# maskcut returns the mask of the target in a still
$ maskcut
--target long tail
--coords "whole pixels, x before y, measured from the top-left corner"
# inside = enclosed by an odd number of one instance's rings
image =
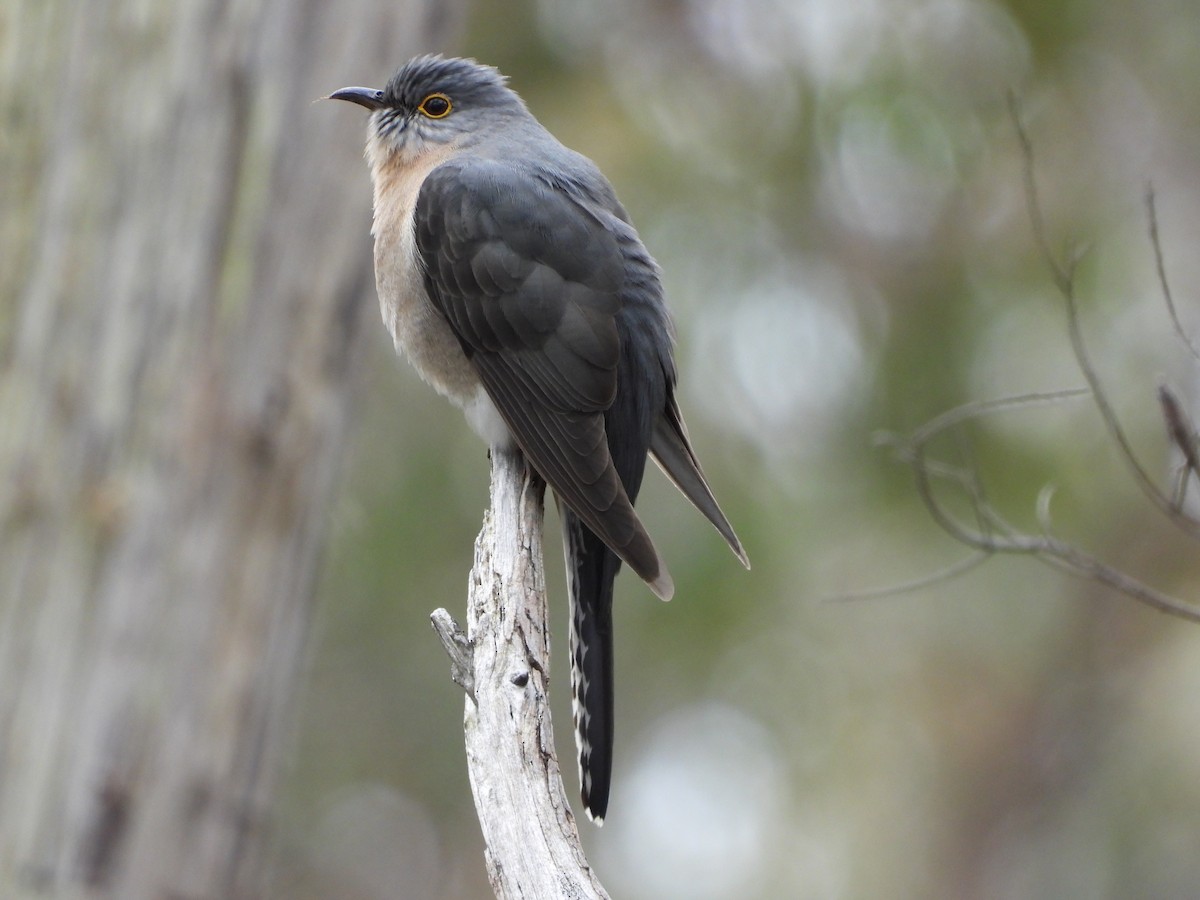
[[[560,506],[564,535],[564,548],[571,600],[570,650],[573,718],[578,756],[582,802],[589,819],[601,825],[608,806],[612,770],[614,722],[613,643],[612,620],[613,585],[622,561],[566,506]]]

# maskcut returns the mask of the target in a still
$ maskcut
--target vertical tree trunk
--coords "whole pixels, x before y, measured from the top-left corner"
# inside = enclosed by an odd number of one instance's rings
[[[369,188],[344,109],[310,103],[343,84],[381,79],[409,55],[440,46],[452,25],[443,0],[241,0],[176,0],[172,3],[21,1],[0,15],[9,49],[0,84],[6,133],[0,144],[0,679],[0,896],[255,897],[261,889],[266,818],[295,675],[307,634],[313,585],[342,444],[352,417],[356,365],[374,308],[367,230]]]

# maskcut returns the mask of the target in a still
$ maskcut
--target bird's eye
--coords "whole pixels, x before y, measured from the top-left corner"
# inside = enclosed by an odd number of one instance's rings
[[[440,119],[445,117],[451,112],[452,106],[450,99],[446,95],[439,93],[435,93],[426,97],[418,107],[418,111],[429,118],[436,119]]]

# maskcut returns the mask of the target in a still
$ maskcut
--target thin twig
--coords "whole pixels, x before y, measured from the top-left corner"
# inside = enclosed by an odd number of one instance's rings
[[[1188,349],[1194,360],[1200,361],[1200,350],[1192,340],[1183,326],[1176,307],[1166,272],[1163,253],[1160,239],[1156,209],[1156,198],[1152,187],[1147,187],[1145,198],[1147,211],[1149,235],[1154,255],[1157,275],[1162,293],[1176,334]]]
[[[952,537],[975,550],[976,554],[965,561],[924,579],[931,584],[964,573],[994,554],[1034,556],[1068,572],[1095,580],[1155,609],[1191,621],[1200,622],[1200,609],[1155,589],[1052,535],[1049,511],[1049,489],[1042,489],[1037,506],[1037,515],[1042,534],[1034,535],[1023,533],[1006,520],[985,498],[976,474],[926,458],[926,444],[946,428],[992,412],[1019,408],[1018,397],[1007,400],[968,404],[950,411],[922,428],[907,442],[893,440],[899,452],[914,469],[917,494],[936,523]],[[932,478],[952,482],[967,492],[980,527],[974,529],[960,521],[943,506],[933,487]],[[867,592],[863,596],[887,596],[887,590]],[[1077,396],[1080,391],[1069,391],[1059,395]],[[900,585],[893,593],[909,589],[909,585]],[[920,582],[912,582],[912,590],[921,587]]]
[[[1155,609],[1194,622],[1200,622],[1200,609],[1155,589],[1050,534],[1045,519],[1041,523],[1046,532],[1039,536],[1024,534],[1014,529],[989,505],[978,510],[995,529],[988,531],[975,531],[965,526],[946,511],[938,501],[929,481],[927,469],[919,464],[923,457],[922,448],[915,448],[915,469],[918,493],[935,521],[951,536],[976,550],[980,558],[971,558],[972,566],[962,566],[964,572],[992,554],[1023,555],[1034,556],[1075,574],[1095,580]]]
[[[1010,109],[1022,151],[1027,208],[1036,244],[1065,302],[1069,338],[1076,361],[1090,388],[1095,403],[1108,432],[1142,492],[1170,520],[1191,537],[1200,538],[1200,523],[1181,513],[1158,487],[1139,461],[1106,393],[1088,353],[1082,333],[1074,282],[1074,264],[1067,267],[1061,265],[1050,250],[1045,237],[1042,212],[1034,174],[1034,162],[1032,145],[1024,129],[1015,99],[1010,94]]]
[[[1078,575],[1097,581],[1157,610],[1193,622],[1200,622],[1200,609],[1155,589],[1067,543],[1050,538],[1047,547],[1036,551],[1039,557],[1052,564]]]
[[[976,551],[972,556],[927,577],[892,587],[846,595],[842,599],[864,599],[889,596],[923,588],[963,574],[997,553],[1033,556],[1065,571],[1096,581],[1157,610],[1194,622],[1200,622],[1200,608],[1157,590],[1051,534],[1050,502],[1054,488],[1042,488],[1035,507],[1041,535],[1025,534],[1003,518],[987,498],[977,467],[955,466],[927,458],[926,446],[941,433],[991,413],[1020,409],[1091,394],[1108,431],[1144,494],[1186,533],[1200,538],[1200,523],[1186,516],[1158,489],[1136,457],[1091,362],[1082,335],[1075,290],[1075,272],[1081,255],[1076,253],[1064,263],[1049,249],[1035,178],[1032,144],[1022,124],[1016,98],[1010,94],[1009,106],[1023,156],[1026,202],[1036,245],[1065,303],[1071,347],[1089,387],[964,404],[931,419],[907,438],[887,433],[877,436],[877,443],[888,445],[913,468],[917,493],[932,518],[947,534]],[[1183,452],[1187,469],[1200,475],[1200,455],[1193,426],[1173,394],[1161,385],[1159,398],[1173,443]],[[933,486],[934,478],[957,486],[967,495],[977,526],[966,525],[943,505]],[[1174,309],[1162,262],[1152,195],[1148,196],[1148,205],[1159,276],[1177,331],[1187,341]]]
[[[1021,119],[1019,104],[1015,92],[1010,91],[1007,97],[1009,110],[1016,132],[1025,164],[1022,172],[1026,197],[1029,202],[1028,208],[1034,240],[1040,252],[1050,269],[1056,285],[1060,291],[1065,293],[1073,290],[1072,282],[1073,272],[1060,265],[1054,253],[1050,250],[1046,234],[1045,225],[1040,205],[1036,200],[1038,194],[1033,163],[1033,146]]]
[[[1047,392],[1039,392],[987,401],[973,401],[951,409],[928,422],[908,437],[885,431],[875,434],[876,445],[891,447],[898,457],[913,467],[917,477],[918,493],[931,515],[943,529],[964,543],[977,548],[978,552],[963,560],[921,578],[895,585],[836,596],[833,601],[850,601],[881,598],[915,591],[959,577],[982,563],[999,549],[1002,553],[1010,549],[1006,545],[993,548],[988,542],[995,540],[995,533],[1014,534],[1015,530],[997,514],[987,501],[985,490],[976,468],[965,468],[927,459],[924,447],[937,436],[955,426],[987,415],[1058,403],[1086,395],[1089,389],[1076,388]],[[968,495],[978,520],[978,532],[959,524],[937,499],[929,476],[957,485]]]
[[[992,552],[980,550],[951,565],[922,577],[881,588],[865,590],[837,595],[827,598],[827,602],[854,602],[881,599],[925,589],[952,580],[965,574],[980,565],[992,556]]]
[[[1071,388],[1056,391],[1036,392],[984,401],[970,401],[940,414],[923,425],[914,432],[909,440],[913,443],[925,443],[940,433],[963,422],[980,418],[986,415],[1011,411],[1023,411],[1037,406],[1058,404],[1062,401],[1087,396],[1089,388]]]

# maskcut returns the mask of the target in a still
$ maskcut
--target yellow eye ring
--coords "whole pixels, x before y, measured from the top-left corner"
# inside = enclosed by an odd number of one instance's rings
[[[418,107],[418,111],[427,117],[433,119],[441,119],[449,115],[452,109],[452,104],[449,97],[441,93],[434,93],[425,97]]]

